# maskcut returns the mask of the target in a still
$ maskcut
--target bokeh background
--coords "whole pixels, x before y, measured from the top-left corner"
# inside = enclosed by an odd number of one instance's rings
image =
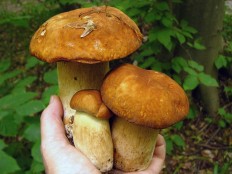
[[[191,106],[190,111],[186,119],[170,128],[162,130],[167,144],[167,157],[162,173],[169,174],[183,173],[218,174],[228,174],[232,172],[232,82],[232,2],[221,0],[129,0],[122,1],[116,0],[0,0],[0,7],[0,174],[16,173],[14,174],[45,173],[40,152],[40,114],[48,103],[51,94],[58,94],[56,65],[42,62],[31,56],[29,52],[29,45],[32,35],[40,25],[53,15],[74,9],[84,7],[104,5],[114,6],[129,15],[138,25],[144,36],[144,42],[140,49],[125,59],[110,63],[113,67],[125,62],[132,63],[146,69],[161,71],[169,75],[181,85],[188,95]]]

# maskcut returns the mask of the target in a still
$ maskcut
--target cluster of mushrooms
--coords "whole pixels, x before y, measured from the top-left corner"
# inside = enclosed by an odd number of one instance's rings
[[[81,152],[85,154],[96,167],[102,172],[106,172],[114,168],[124,171],[138,171],[146,169],[150,164],[153,154],[156,142],[156,138],[160,130],[169,126],[181,120],[187,115],[189,107],[188,99],[184,91],[176,82],[166,75],[162,73],[154,71],[142,69],[134,65],[128,64],[124,64],[112,70],[109,70],[109,61],[122,58],[128,56],[140,47],[142,43],[142,35],[135,22],[122,12],[115,8],[107,6],[84,8],[59,14],[49,19],[37,30],[32,39],[30,45],[30,53],[39,59],[50,63],[57,62],[59,94],[64,110],[64,123],[67,136]]]

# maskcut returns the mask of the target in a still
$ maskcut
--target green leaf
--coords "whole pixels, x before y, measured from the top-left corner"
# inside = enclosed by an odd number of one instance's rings
[[[204,66],[203,66],[199,64],[195,61],[191,60],[188,60],[188,65],[193,68],[200,72],[204,70]]]
[[[24,88],[29,87],[29,85],[36,80],[36,77],[34,76],[28,76],[26,77],[25,78],[20,80],[15,86],[13,90],[12,89],[11,93],[21,93],[22,91],[26,92],[26,89]]]
[[[224,108],[219,108],[218,110],[218,114],[222,116],[223,116],[227,113],[226,112]]]
[[[197,74],[197,72],[193,69],[189,67],[184,67],[184,69],[183,67],[184,71],[191,75],[192,75],[196,76]]]
[[[10,115],[11,112],[8,110],[2,110],[0,113],[0,122],[1,120],[1,119],[8,115]]]
[[[58,85],[53,85],[55,86],[49,86],[47,89],[46,87],[42,95],[42,99],[41,99],[45,106],[46,105],[49,103],[50,97],[50,96],[58,93]]]
[[[44,170],[44,166],[42,162],[40,162],[33,160],[32,163],[30,170],[31,171],[29,171],[25,174],[31,174],[31,173],[36,174],[39,173],[37,174],[41,173],[45,173],[43,172]]]
[[[0,135],[7,136],[13,136],[17,135],[18,131],[18,126],[20,125],[16,124],[15,120],[14,122],[14,117],[13,115],[9,115],[5,117],[0,121]]]
[[[166,147],[167,154],[171,155],[173,150],[173,143],[171,139],[165,137]]]
[[[182,29],[185,33],[193,34],[197,33],[197,30],[194,28],[190,26],[189,26],[188,22],[185,20],[181,20],[180,23],[180,25]]]
[[[40,149],[40,145],[41,143],[39,139],[38,141],[36,141],[32,148],[31,153],[32,156],[34,160],[35,160],[42,163],[43,162],[41,153]]]
[[[185,43],[186,39],[184,35],[178,32],[176,32],[175,35],[179,42],[181,44]]]
[[[161,11],[169,10],[169,6],[168,6],[167,2],[159,2],[161,3],[157,3],[156,8]]]
[[[219,114],[220,115],[221,115],[224,120],[230,124],[232,123],[232,114],[228,112],[223,108],[219,108],[218,112]]]
[[[185,59],[182,57],[175,57],[174,59],[173,57],[172,64],[175,63],[173,64],[178,64],[182,67],[184,67],[188,66],[186,59]]]
[[[193,39],[193,38],[192,34],[189,33],[182,30],[181,33],[182,34],[187,38]],[[188,44],[190,47],[194,47],[192,46],[194,45],[189,42],[187,42],[187,46]]]
[[[172,27],[172,23],[173,24],[171,19],[167,17],[163,17],[161,20],[162,24],[166,27]]]
[[[220,174],[228,174],[230,169],[230,168],[232,162],[231,161],[228,163],[229,162],[225,162],[221,168]]]
[[[150,56],[154,54],[154,50],[150,48],[147,48],[141,52],[140,55],[144,57],[146,56]]]
[[[0,76],[0,85],[5,81],[11,78],[13,78],[20,74],[22,72],[19,70],[13,70],[15,71],[5,73]]]
[[[178,130],[180,130],[183,126],[183,121],[181,121],[177,123],[173,126]]]
[[[152,64],[151,69],[157,71],[161,72],[162,70],[162,66],[161,62],[156,59],[155,58],[155,62]]]
[[[3,151],[0,150],[0,158],[1,156],[0,168],[1,174],[6,174],[13,173],[19,170],[20,170],[20,168],[15,159],[13,158]]]
[[[182,71],[182,67],[178,64],[176,63],[172,63],[172,68],[175,72],[180,73]]]
[[[155,61],[155,58],[154,57],[150,57],[144,60],[144,61],[140,66],[140,67],[145,69],[152,66],[152,65]]]
[[[157,34],[157,38],[160,43],[169,51],[171,51],[172,46],[171,37],[172,35],[173,37],[174,33],[172,30],[166,29],[162,29],[164,30],[160,30]]]
[[[39,138],[40,140],[40,124],[38,123],[34,123],[36,124],[30,124],[25,130],[23,134],[23,137],[32,142],[34,142],[38,141]]]
[[[0,108],[3,109],[11,109],[23,104],[24,103],[34,98],[37,94],[32,92],[28,92],[26,93],[18,93],[10,94],[1,98],[0,99]]]
[[[49,71],[44,74],[44,81],[48,83],[49,84],[58,84],[57,79],[57,70],[55,69],[50,71]]]
[[[223,67],[226,67],[227,65],[227,61],[225,57],[226,56],[220,55],[219,55],[215,61],[215,65],[217,69],[219,69]]]
[[[219,168],[219,166],[217,162],[214,164],[213,174],[218,174]]]
[[[127,10],[127,15],[131,17],[138,16],[141,12],[139,9],[135,8],[129,8],[131,9]]]
[[[193,75],[188,75],[185,79],[183,84],[183,88],[186,90],[192,90],[196,88],[199,84],[199,81],[197,77]]]
[[[224,89],[224,91],[227,95],[232,96],[232,87],[229,87],[225,86]]]
[[[1,138],[0,141],[0,152],[3,148],[7,147],[7,146],[3,140]]]
[[[176,134],[172,135],[171,134],[171,138],[174,143],[178,146],[183,147],[185,146],[185,143],[182,137]]]
[[[157,29],[151,29],[148,34],[149,41],[152,42],[156,40],[157,40],[157,35],[158,37],[157,33],[160,31]]]
[[[187,116],[187,118],[192,119],[194,119],[195,118],[197,114],[196,113],[196,109],[195,109],[192,107],[190,107],[189,112]]]
[[[221,120],[219,120],[218,124],[221,128],[225,128],[226,126],[226,125],[225,121]]]
[[[195,28],[191,27],[188,25],[184,27],[183,30],[184,30],[192,34],[198,33],[197,32],[197,30]]]
[[[23,105],[16,108],[17,113],[20,115],[32,115],[43,110],[45,107],[43,103],[41,102],[43,101],[37,100],[32,100],[28,102]]]
[[[214,78],[207,74],[203,73],[199,73],[198,76],[199,79],[201,83],[207,86],[216,87],[220,86],[218,84],[218,83]]]
[[[201,44],[199,39],[198,39],[194,41],[193,46],[195,49],[200,50],[204,50],[207,48],[205,46]]]
[[[174,73],[173,78],[178,84],[182,84],[182,81],[180,76],[178,75],[180,74],[175,74]]]
[[[1,19],[0,21],[0,25],[6,24],[10,24],[15,26],[18,27],[22,27],[26,28],[29,27],[29,18],[30,20],[31,16],[26,15],[28,16],[18,16],[8,17],[4,19]]]
[[[155,12],[150,11],[152,12],[148,13],[147,13],[144,19],[146,23],[151,23],[161,19],[161,15],[157,14],[158,13],[154,14]]]
[[[186,59],[185,59],[182,57],[176,57],[172,59],[172,61],[171,65],[173,70],[174,70],[178,73],[179,73],[185,68],[183,67],[188,67],[188,65]]]
[[[28,69],[32,68],[39,64],[41,61],[34,57],[28,57],[27,60],[27,64],[26,62],[25,68]]]

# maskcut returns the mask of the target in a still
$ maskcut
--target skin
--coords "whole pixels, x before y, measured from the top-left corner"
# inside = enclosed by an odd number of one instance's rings
[[[88,159],[88,158],[72,145],[71,145],[66,137],[63,122],[62,120],[63,116],[63,110],[61,102],[58,96],[51,96],[50,102],[47,108],[43,112],[41,116],[41,150],[46,173],[49,174],[90,174],[88,173],[95,174],[101,174],[95,167]],[[162,169],[165,158],[166,148],[165,142],[163,136],[158,135],[156,146],[153,159],[149,167],[144,171],[136,172],[132,172],[129,174],[158,174]],[[117,174],[123,174],[124,172],[114,170],[109,173]]]

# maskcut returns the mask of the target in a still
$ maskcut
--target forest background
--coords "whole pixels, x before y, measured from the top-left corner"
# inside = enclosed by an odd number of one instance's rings
[[[138,0],[128,0],[124,1],[116,0],[27,0],[1,0],[0,5],[0,125],[0,170],[2,174],[14,173],[18,174],[43,173],[44,169],[40,152],[40,114],[48,103],[50,95],[58,93],[56,65],[42,62],[29,55],[29,47],[30,40],[33,34],[42,23],[55,14],[82,7],[109,5],[120,9],[132,18],[139,26],[144,36],[144,42],[141,48],[126,59],[113,62],[111,67],[126,62],[134,63],[143,68],[161,71],[169,75],[181,85],[188,95],[191,104],[189,113],[186,119],[170,128],[162,130],[167,144],[167,157],[162,173],[178,173],[227,174],[232,172],[232,131],[231,127],[232,119],[232,18],[231,1],[217,0]]]

